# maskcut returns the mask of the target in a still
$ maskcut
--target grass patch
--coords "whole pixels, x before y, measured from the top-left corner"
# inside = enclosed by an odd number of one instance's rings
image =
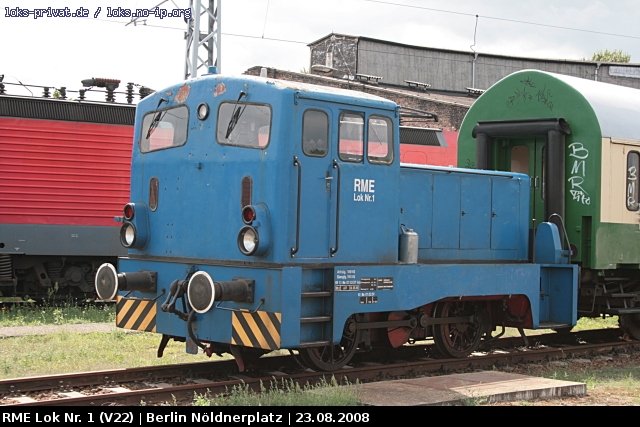
[[[162,358],[157,358],[156,353],[160,338],[159,334],[118,331],[106,333],[90,333],[84,334],[63,332],[52,334],[4,338],[0,338],[0,378],[12,378],[28,376],[71,372],[169,364],[191,362],[211,360],[203,355],[194,356],[185,353],[185,344],[172,341],[168,345]]]
[[[115,304],[86,305],[77,305],[73,303],[68,303],[58,306],[16,305],[4,306],[0,307],[0,327],[27,326],[34,326],[52,324],[69,324],[115,322]]]
[[[608,390],[618,390],[621,395],[630,395],[634,397],[634,404],[640,403],[640,396],[637,391],[640,389],[640,367],[636,366],[623,366],[611,367],[594,368],[590,367],[578,370],[573,369],[569,370],[554,370],[545,375],[549,378],[586,383],[587,389],[591,392],[601,389]]]
[[[617,316],[609,316],[604,319],[600,317],[594,318],[588,318],[584,317],[579,319],[576,325],[571,330],[571,332],[575,332],[587,330],[611,328],[618,328],[619,326]],[[551,333],[555,331],[551,329],[536,329],[538,330],[525,329],[525,335],[530,336]],[[521,335],[516,328],[507,328],[503,337],[517,337]]]
[[[171,341],[165,350],[163,358],[157,358],[156,353],[160,338],[159,334],[118,331],[106,333],[88,333],[84,334],[65,332],[46,335],[0,338],[0,379],[15,378],[28,376],[144,366],[165,365],[212,360],[201,354],[196,356],[185,354],[185,344]],[[198,395],[194,401],[194,405],[207,406],[271,405],[278,406],[307,405],[342,406],[353,406],[359,404],[355,385],[338,387],[336,380],[315,386],[307,386],[303,387],[290,383],[271,384],[267,387],[262,387],[261,393],[254,392],[247,387],[236,387],[223,396]]]
[[[340,386],[333,376],[330,382],[323,380],[320,384],[300,386],[292,381],[283,380],[279,382],[274,380],[268,387],[261,383],[259,392],[254,391],[247,385],[233,387],[227,394],[218,396],[197,395],[194,401],[194,406],[355,406],[360,404],[357,395],[357,385]]]
[[[600,317],[594,318],[588,318],[584,317],[579,319],[576,326],[572,330],[573,332],[577,331],[586,330],[598,329],[611,328],[619,328],[618,316],[609,316],[604,319]]]

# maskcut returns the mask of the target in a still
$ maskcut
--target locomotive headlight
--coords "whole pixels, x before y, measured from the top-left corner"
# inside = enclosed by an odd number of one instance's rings
[[[121,243],[124,247],[129,248],[135,244],[136,240],[136,231],[135,226],[131,223],[125,222],[121,228],[120,233],[120,237]]]
[[[212,306],[216,297],[214,282],[210,275],[206,272],[202,271],[198,271],[192,275],[188,282],[187,293],[189,304],[197,313],[206,313]]]
[[[198,106],[197,111],[198,118],[201,120],[205,120],[208,116],[209,112],[209,108],[207,104],[203,103]]]
[[[257,230],[251,226],[244,226],[240,231],[238,235],[238,245],[241,252],[245,255],[253,255],[256,251],[259,245],[259,238]]]

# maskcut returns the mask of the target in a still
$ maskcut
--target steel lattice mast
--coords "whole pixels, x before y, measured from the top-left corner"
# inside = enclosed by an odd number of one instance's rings
[[[189,9],[191,9],[191,19],[187,19],[187,30],[185,34],[186,44],[184,78],[186,79],[198,77],[198,73],[203,67],[206,72],[210,66],[216,66],[218,74],[221,69],[221,0],[189,0]],[[164,0],[149,10],[154,10],[169,2],[178,7],[174,0]],[[126,25],[135,24],[143,18],[135,17]],[[202,19],[206,17],[206,24]],[[206,26],[206,32],[202,31]]]
[[[205,73],[210,66],[215,66],[219,74],[221,67],[221,0],[190,0],[190,7],[192,11],[192,18],[188,22],[188,27],[186,37],[185,72],[185,79],[197,77],[200,69],[204,67]],[[206,27],[206,32],[203,32],[203,27]]]

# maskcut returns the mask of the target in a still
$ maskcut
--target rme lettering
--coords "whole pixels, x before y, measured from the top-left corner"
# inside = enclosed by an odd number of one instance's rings
[[[355,179],[354,180],[354,192],[358,192],[373,193],[375,192],[375,180],[371,179],[361,179],[357,178]]]

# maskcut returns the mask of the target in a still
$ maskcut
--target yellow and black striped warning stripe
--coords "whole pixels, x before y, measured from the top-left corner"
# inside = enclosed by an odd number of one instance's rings
[[[281,313],[276,313],[261,311],[256,312],[233,312],[232,321],[232,339],[231,344],[270,350],[274,350],[280,348],[281,339],[280,335],[281,321]]]
[[[120,328],[151,332],[156,332],[156,315],[157,313],[156,302],[152,300],[130,299],[117,296],[116,301],[116,326]]]

